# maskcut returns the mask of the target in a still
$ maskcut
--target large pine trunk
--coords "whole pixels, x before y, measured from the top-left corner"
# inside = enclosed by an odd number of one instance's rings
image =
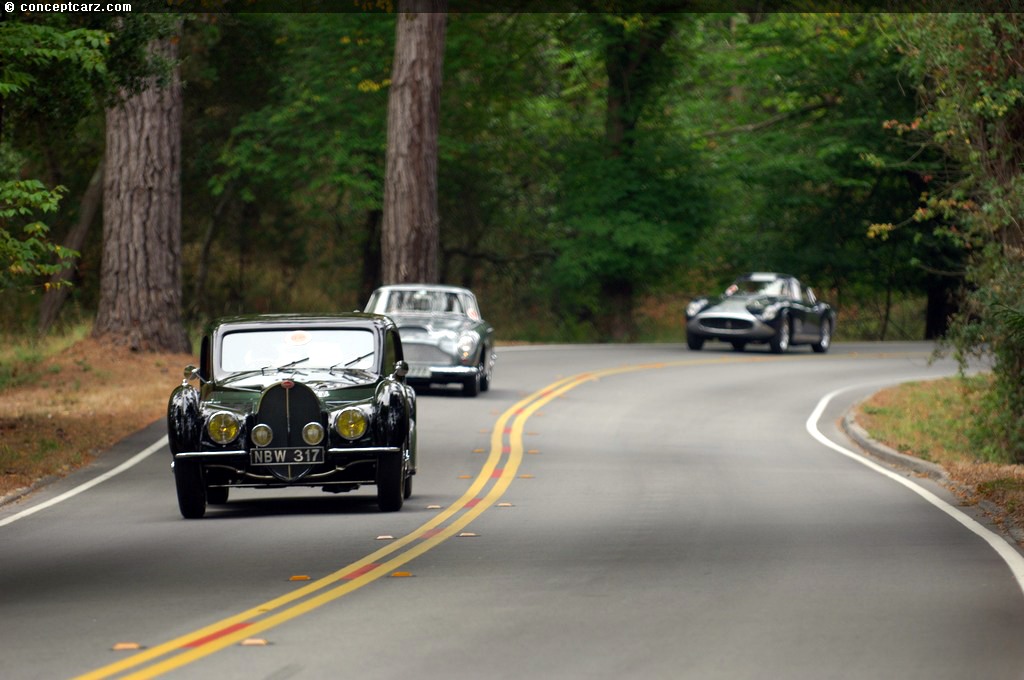
[[[175,66],[171,79],[161,87],[155,80],[147,88],[107,111],[103,222],[103,250],[100,297],[93,334],[146,351],[188,352],[191,348],[183,325],[181,311],[181,209],[180,164],[182,101],[179,72]],[[152,49],[168,59],[177,60],[177,46],[171,39],[153,43]]]
[[[439,111],[445,34],[445,2],[437,0],[415,0],[410,3],[400,3],[396,31],[396,42],[388,107],[388,142],[386,160],[381,247],[383,283],[438,282],[439,227],[437,172]]]

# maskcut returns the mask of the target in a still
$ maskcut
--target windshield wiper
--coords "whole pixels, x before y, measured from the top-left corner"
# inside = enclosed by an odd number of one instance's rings
[[[309,357],[304,357],[274,368],[273,370],[278,371],[289,368],[294,367],[295,365],[309,360]],[[273,368],[270,366],[265,366],[260,369],[261,374],[265,375],[265,370]]]
[[[354,359],[344,363],[344,367],[346,368],[350,367],[354,364],[365,359],[374,355],[375,351],[371,350],[371,351],[365,354]],[[333,375],[333,370],[344,362],[339,362],[329,367],[329,374]]]

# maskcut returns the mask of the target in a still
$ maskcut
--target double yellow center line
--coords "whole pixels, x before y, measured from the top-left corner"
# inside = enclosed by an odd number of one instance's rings
[[[96,680],[117,677],[123,680],[153,678],[189,664],[298,617],[344,596],[385,576],[456,535],[495,503],[504,494],[515,477],[523,457],[523,431],[526,422],[534,413],[554,399],[583,384],[615,374],[675,366],[764,360],[763,359],[705,359],[627,366],[584,373],[559,380],[523,398],[500,416],[491,433],[489,454],[478,475],[465,493],[455,502],[417,529],[359,560],[289,593],[189,633],[79,676],[74,680]]]

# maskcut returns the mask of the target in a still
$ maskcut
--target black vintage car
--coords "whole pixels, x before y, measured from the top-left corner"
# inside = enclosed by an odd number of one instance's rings
[[[226,504],[230,488],[322,487],[325,492],[348,492],[362,485],[376,485],[378,505],[382,511],[398,511],[412,492],[412,477],[416,472],[416,403],[414,390],[405,383],[406,365],[398,332],[391,319],[378,315],[356,313],[335,315],[264,315],[221,319],[202,338],[199,367],[187,366],[183,383],[173,391],[168,404],[168,429],[179,508],[184,518],[202,518],[209,504]]]
[[[686,309],[686,334],[688,347],[692,350],[700,350],[709,338],[731,343],[735,350],[741,351],[750,343],[767,343],[772,353],[786,352],[791,345],[809,344],[814,352],[826,352],[830,346],[836,323],[836,314],[829,304],[816,298],[812,289],[802,285],[798,279],[790,275],[770,272],[753,272],[739,277],[718,297],[703,297],[693,300]]]

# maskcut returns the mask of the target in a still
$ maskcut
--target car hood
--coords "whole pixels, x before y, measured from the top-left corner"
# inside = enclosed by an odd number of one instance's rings
[[[312,389],[327,410],[337,409],[349,403],[373,399],[378,380],[362,381],[357,383],[344,379],[320,379],[316,378],[306,381],[294,379],[294,382],[303,384]],[[216,386],[204,401],[204,406],[209,409],[227,410],[242,414],[254,413],[264,392],[268,388],[281,382],[281,380],[271,380],[261,385],[255,384]]]
[[[420,334],[432,336],[450,333],[459,333],[464,330],[472,328],[475,324],[472,320],[460,315],[409,314],[388,314],[398,327],[403,340],[408,336],[413,336]]]

